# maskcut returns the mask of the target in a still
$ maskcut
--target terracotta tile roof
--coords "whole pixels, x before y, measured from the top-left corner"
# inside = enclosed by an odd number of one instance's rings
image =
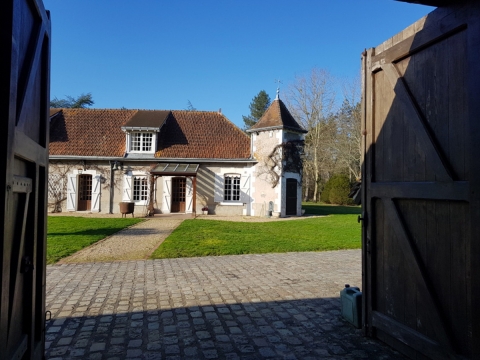
[[[117,110],[95,109],[61,109],[62,112],[51,118],[50,129],[50,146],[49,151],[50,155],[92,156],[107,157],[123,157],[125,150],[125,133],[121,130],[121,126],[137,112],[137,110]]]
[[[204,158],[227,159],[245,159],[250,158],[250,138],[242,131],[221,114],[217,112],[187,111],[177,111],[172,111],[160,133],[160,137],[158,146],[158,150],[155,156],[159,158]]]
[[[158,113],[159,118],[168,114],[167,119],[160,132],[155,157],[160,158],[191,158],[242,159],[250,158],[250,138],[225,117],[217,112],[187,111],[165,111],[78,109],[51,109],[50,137],[50,155],[61,156],[80,156],[121,157],[125,156],[125,134],[120,128],[141,112],[149,112],[148,116],[150,120],[153,113]]]
[[[257,130],[262,130],[272,128],[281,128],[306,133],[307,131],[305,130],[298,124],[282,101],[279,99],[275,99],[256,124],[246,131],[251,132]]]

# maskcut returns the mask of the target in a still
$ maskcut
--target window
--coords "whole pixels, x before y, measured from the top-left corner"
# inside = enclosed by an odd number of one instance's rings
[[[153,133],[136,132],[132,132],[130,135],[130,151],[143,152],[152,152],[153,150],[152,146],[153,142]]]
[[[145,176],[135,176],[133,179],[133,201],[137,202],[138,201],[146,201],[148,196],[148,191],[147,177]]]
[[[224,201],[229,201],[236,202],[240,201],[240,175],[238,174],[227,174],[224,178]]]

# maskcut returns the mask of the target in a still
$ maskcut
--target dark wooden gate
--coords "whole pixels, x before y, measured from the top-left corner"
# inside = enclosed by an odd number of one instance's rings
[[[77,211],[87,211],[91,210],[92,188],[92,175],[79,175],[78,184],[78,204]]]
[[[472,230],[479,227],[478,204],[480,121],[479,63],[480,55],[479,5],[463,5],[450,8],[440,8],[378,47],[365,52],[363,58],[363,97],[364,123],[363,128],[365,151],[363,167],[364,191],[363,195],[364,329],[368,335],[377,337],[413,358],[455,358],[459,356],[478,357],[478,310],[473,308],[479,306],[478,287],[478,243],[480,235]]]
[[[298,187],[296,179],[290,179],[286,179],[286,215],[297,215],[297,187]]]
[[[48,130],[50,59],[50,19],[40,0],[4,0],[1,5],[0,18],[0,67],[0,117],[1,121],[0,142],[0,197],[0,216],[3,222],[0,249],[1,262],[0,271],[2,283],[0,290],[0,358],[5,359],[42,359],[44,355],[45,277],[46,223],[46,186],[48,159]]]
[[[179,212],[185,212],[186,202],[186,178],[182,177],[183,178],[172,178],[172,202],[171,211],[172,213]]]

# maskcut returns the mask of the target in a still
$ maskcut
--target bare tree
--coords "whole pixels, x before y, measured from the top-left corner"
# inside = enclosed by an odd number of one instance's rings
[[[84,94],[83,93],[76,98],[71,96],[66,96],[66,99],[59,99],[56,97],[50,101],[50,108],[85,108],[88,106],[92,106],[94,103],[91,93]]]
[[[332,145],[338,154],[339,161],[348,173],[351,181],[360,179],[361,175],[361,166],[360,162],[362,153],[361,142],[361,110],[360,95],[361,91],[360,82],[360,77],[357,77],[350,81],[344,81],[343,86],[343,102],[341,107],[337,112],[335,117],[337,125],[338,132],[336,140]]]
[[[306,76],[297,76],[293,84],[288,87],[285,101],[290,111],[296,120],[300,122],[305,129],[309,131],[306,137],[305,146],[304,175],[307,176],[305,183],[307,187],[304,193],[308,195],[310,191],[309,187],[313,185],[313,201],[319,201],[319,186],[322,174],[329,174],[334,166],[336,161],[329,148],[332,142],[331,139],[335,134],[335,129],[331,114],[334,110],[336,94],[335,89],[335,81],[333,77],[327,70],[315,68]],[[311,175],[311,179],[307,178]]]

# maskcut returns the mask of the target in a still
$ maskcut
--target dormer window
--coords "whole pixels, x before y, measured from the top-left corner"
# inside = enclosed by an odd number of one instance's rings
[[[153,144],[153,133],[141,132],[132,132],[130,135],[130,151],[135,152],[153,152],[152,146]]]
[[[171,111],[157,111],[139,110],[120,128],[126,133],[126,153],[141,154],[149,154],[148,156],[155,154],[159,133],[162,127],[165,123]]]
[[[157,137],[157,132],[149,131],[126,131],[127,139],[127,153],[149,153],[151,154],[156,152],[155,146]]]

